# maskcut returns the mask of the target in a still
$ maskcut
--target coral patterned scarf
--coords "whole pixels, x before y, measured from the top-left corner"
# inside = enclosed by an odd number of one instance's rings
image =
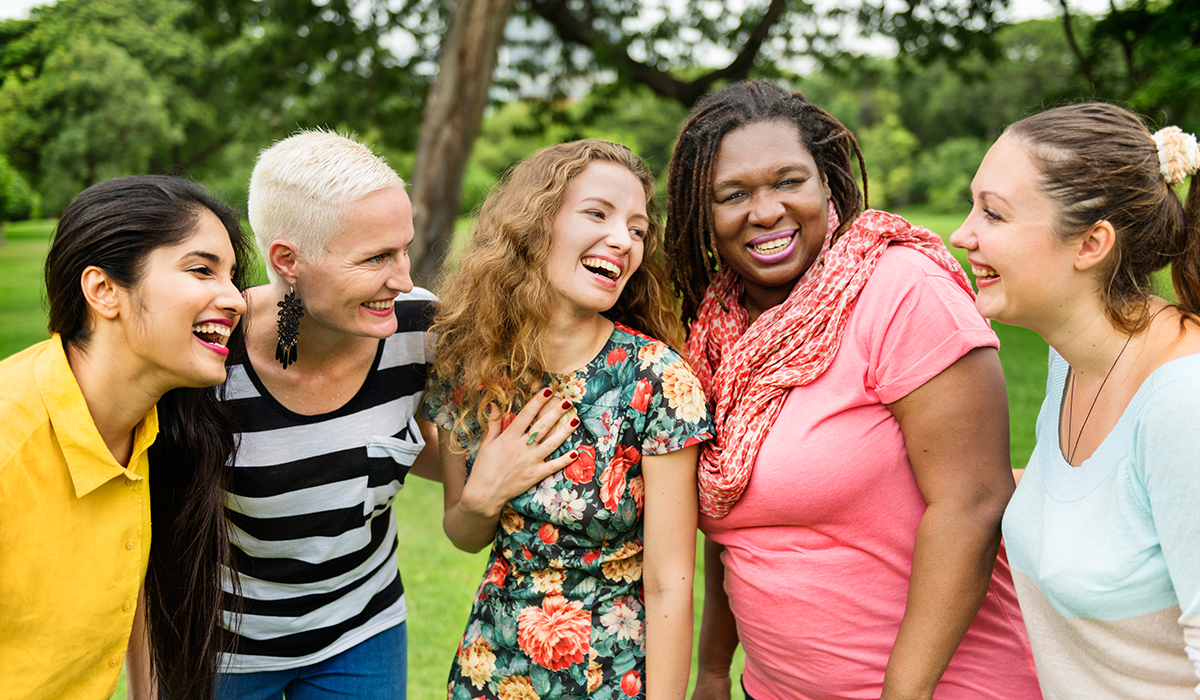
[[[708,398],[717,436],[703,445],[698,474],[701,512],[717,519],[726,516],[746,488],[757,453],[781,409],[789,388],[811,383],[827,369],[836,354],[846,322],[885,248],[892,242],[919,250],[952,274],[962,287],[972,294],[968,278],[937,235],[886,212],[866,210],[832,247],[830,241],[838,223],[831,207],[827,234],[821,255],[801,279],[785,301],[763,313],[752,326],[740,300],[743,287],[739,275],[727,269],[708,287],[690,331],[688,345],[689,356]]]

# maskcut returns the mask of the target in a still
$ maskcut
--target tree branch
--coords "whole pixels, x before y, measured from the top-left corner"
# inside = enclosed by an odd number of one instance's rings
[[[1073,20],[1066,0],[1059,0],[1059,4],[1062,9],[1062,20],[1065,36],[1072,52],[1078,62],[1080,70],[1095,92],[1097,87],[1090,62],[1083,53],[1076,39],[1073,26]]]
[[[632,58],[624,47],[612,47],[611,52],[622,70],[626,70],[634,81],[645,85],[659,95],[679,102],[689,108],[719,80],[740,80],[747,77],[762,46],[769,35],[771,27],[779,21],[786,9],[787,0],[772,0],[767,10],[752,31],[746,43],[729,65],[709,72],[689,82],[682,81],[666,72]],[[594,50],[605,42],[591,24],[580,19],[570,10],[565,0],[530,0],[531,7],[555,28],[559,38],[566,42],[575,43]]]

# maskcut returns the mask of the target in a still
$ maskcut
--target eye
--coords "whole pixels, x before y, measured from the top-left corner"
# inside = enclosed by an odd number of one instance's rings
[[[212,272],[210,268],[202,265],[198,265],[188,269],[188,272],[201,276],[211,276]]]
[[[991,210],[985,207],[982,210],[986,218],[991,221],[998,222],[1003,221],[1002,217]]]
[[[386,261],[389,255],[382,253],[370,257],[365,262],[377,264],[382,263]]]
[[[630,233],[632,237],[638,240],[644,240],[647,235],[647,231],[640,228],[635,227],[630,229]]]
[[[741,191],[737,191],[721,196],[719,195],[716,199],[716,203],[720,204],[731,203],[745,196],[747,194]]]
[[[589,209],[584,212],[585,215],[593,217],[601,220],[605,219],[605,213],[602,211],[594,209]]]
[[[789,178],[782,181],[777,185],[777,189],[792,188],[802,185],[807,181],[807,178]]]

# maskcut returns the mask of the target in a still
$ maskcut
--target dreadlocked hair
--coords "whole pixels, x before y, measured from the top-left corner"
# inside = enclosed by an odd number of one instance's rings
[[[430,332],[437,336],[436,358],[430,373],[430,385],[454,385],[455,419],[451,449],[462,454],[477,437],[469,426],[484,426],[488,404],[495,404],[502,412],[519,410],[541,383],[545,360],[543,339],[557,297],[546,274],[554,219],[559,213],[568,184],[592,162],[610,162],[626,168],[642,183],[650,223],[644,242],[643,262],[629,279],[617,303],[603,315],[682,350],[682,326],[674,311],[668,278],[659,251],[663,230],[661,210],[654,195],[654,178],[644,162],[623,145],[599,140],[584,140],[544,147],[510,170],[482,203],[471,243],[463,253],[457,268],[447,273],[438,291],[441,300]]]
[[[705,291],[715,279],[720,262],[716,246],[713,219],[713,176],[720,143],[729,133],[752,124],[778,121],[795,124],[804,146],[811,154],[820,172],[828,178],[832,202],[840,222],[834,240],[847,230],[867,205],[867,172],[862,154],[854,135],[832,115],[810,102],[801,92],[789,92],[769,81],[755,80],[731,85],[705,96],[693,108],[676,141],[669,167],[665,250],[672,263],[671,278],[682,299],[682,315],[685,326],[694,320]],[[851,160],[856,157],[862,177],[862,190],[858,186]]]

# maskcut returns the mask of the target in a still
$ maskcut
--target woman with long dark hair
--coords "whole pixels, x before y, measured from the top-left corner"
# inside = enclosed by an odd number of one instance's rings
[[[219,565],[226,561],[223,474],[234,444],[210,387],[224,381],[227,342],[246,306],[239,290],[247,247],[233,211],[193,183],[170,176],[116,178],[89,187],[65,209],[44,265],[52,338],[0,362],[0,513],[0,675],[9,698],[108,697],[112,692],[128,648],[141,647],[147,629],[160,688],[173,698],[210,697],[219,647]],[[148,452],[157,435],[171,435],[180,449],[150,474]],[[142,679],[146,669],[131,669],[131,675]]]
[[[1196,699],[1200,657],[1200,316],[1200,191],[1194,176],[1200,163],[1196,136],[1170,126],[1152,135],[1138,115],[1114,104],[1093,103],[1059,107],[1026,118],[1010,126],[989,151],[972,183],[972,212],[950,242],[966,250],[979,288],[976,306],[984,316],[1037,331],[1051,347],[1046,395],[1037,422],[1037,445],[1003,518],[1003,531],[1043,693],[1047,699]],[[1153,274],[1169,265],[1177,302],[1166,301],[1154,284]],[[1190,189],[1183,205],[1174,190],[1190,178]]]

